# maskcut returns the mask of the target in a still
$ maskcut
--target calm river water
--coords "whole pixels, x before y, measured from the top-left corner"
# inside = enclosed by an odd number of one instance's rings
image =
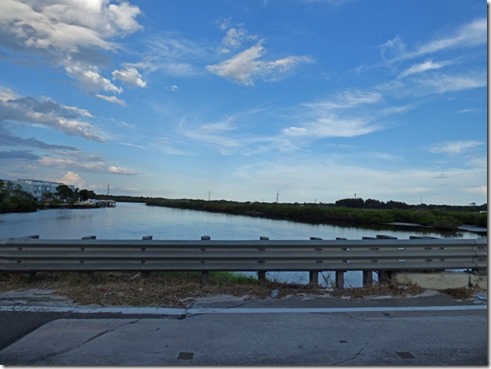
[[[326,225],[315,225],[268,219],[149,206],[139,203],[117,203],[116,208],[84,209],[52,209],[29,213],[0,214],[0,238],[38,235],[43,239],[79,239],[85,236],[96,235],[98,239],[140,239],[146,235],[151,235],[155,239],[178,240],[198,240],[204,235],[209,235],[212,240],[252,240],[264,236],[274,239],[307,240],[311,237],[320,237],[327,240],[342,237],[349,239],[361,239],[364,235],[373,237],[379,234],[395,236],[401,239],[408,239],[410,235],[422,235],[438,237],[478,238],[478,234],[463,231],[452,235],[446,235],[435,232],[423,232],[414,230],[376,230]],[[307,273],[270,272],[267,278],[290,282],[303,283],[309,282]],[[361,272],[348,272],[346,278],[346,285],[361,286]],[[326,284],[332,281],[333,276],[326,272],[318,279]]]

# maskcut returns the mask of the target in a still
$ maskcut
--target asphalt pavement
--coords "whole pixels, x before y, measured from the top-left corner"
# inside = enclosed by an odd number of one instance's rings
[[[355,299],[311,296],[272,298],[257,300],[226,296],[217,296],[188,301],[187,308],[175,309],[152,307],[121,307],[79,306],[39,291],[30,297],[0,294],[0,365],[59,365],[96,366],[100,365],[171,366],[183,366],[306,365],[392,365],[416,366],[423,365],[488,365],[488,336],[487,295],[481,294],[470,300],[456,300],[448,296],[429,291],[419,297],[409,298],[383,297],[368,299]]]

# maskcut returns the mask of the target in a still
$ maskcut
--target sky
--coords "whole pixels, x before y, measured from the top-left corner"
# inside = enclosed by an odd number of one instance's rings
[[[60,182],[104,194],[120,195],[243,201],[332,203],[339,199],[353,197],[420,204],[480,205],[487,202],[487,6],[486,1],[450,0],[160,0],[0,0],[0,179],[36,179]]]

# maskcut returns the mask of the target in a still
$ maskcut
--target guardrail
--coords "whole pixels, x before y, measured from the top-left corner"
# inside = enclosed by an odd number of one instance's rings
[[[141,240],[98,240],[93,236],[78,240],[45,240],[34,238],[13,238],[0,240],[0,272],[76,271],[199,271],[204,272],[202,282],[206,281],[206,273],[212,271],[257,271],[261,281],[265,276],[265,271],[309,271],[311,283],[318,283],[318,271],[336,271],[337,286],[342,288],[344,271],[364,271],[364,284],[372,283],[371,274],[375,271],[379,273],[379,279],[389,278],[388,272],[395,271],[470,269],[481,272],[487,272],[487,238],[471,239],[419,239],[401,240],[385,238],[357,240],[324,240],[312,237],[310,241],[274,240],[265,239],[236,241],[212,240],[205,236],[199,241],[177,240],[154,240],[148,235]]]

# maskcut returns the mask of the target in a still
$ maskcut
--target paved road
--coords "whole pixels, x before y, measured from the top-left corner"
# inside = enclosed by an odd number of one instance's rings
[[[8,365],[81,365],[85,366],[106,365],[230,365],[473,365],[488,365],[488,333],[486,305],[478,301],[457,301],[439,296],[425,298],[354,301],[335,299],[298,299],[243,302],[216,300],[204,301],[187,309],[132,309],[122,308],[106,309],[54,306],[34,306],[0,307],[0,324],[3,332],[11,332],[8,339],[2,338],[3,349],[0,353],[0,363]]]

